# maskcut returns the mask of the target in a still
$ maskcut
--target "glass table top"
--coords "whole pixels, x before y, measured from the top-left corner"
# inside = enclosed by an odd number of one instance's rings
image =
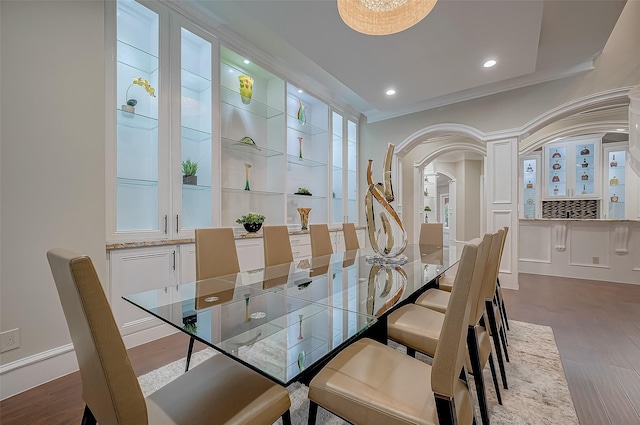
[[[369,264],[365,257],[374,253],[365,249],[255,270],[180,285],[168,298],[164,288],[126,295],[124,299],[197,339],[285,385],[297,380],[304,370],[361,335],[382,316],[408,297],[432,282],[457,260],[444,249],[410,244],[405,253],[409,260],[402,266],[383,267]]]

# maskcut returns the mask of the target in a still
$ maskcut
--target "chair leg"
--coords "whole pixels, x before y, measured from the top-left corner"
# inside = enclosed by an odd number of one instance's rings
[[[507,346],[508,346],[505,329],[502,325],[499,330],[500,339],[501,341],[504,352],[506,362],[510,362],[509,357],[508,350]]]
[[[436,394],[435,399],[439,425],[453,425],[457,423],[455,409],[454,405],[454,401],[448,397],[440,396]]]
[[[318,409],[318,404],[310,400],[309,410],[308,421],[308,425],[315,425]]]
[[[499,305],[503,316],[503,320],[505,323],[507,331],[508,330],[510,330],[509,323],[503,298],[499,296]],[[500,284],[499,278],[497,278],[497,285],[499,288]]]
[[[95,425],[98,423],[97,422],[94,416],[88,406],[89,405],[85,405],[84,413],[82,418],[81,425]]]
[[[408,347],[407,348],[407,355],[408,355],[414,358],[416,357],[416,350],[412,348]]]
[[[486,396],[482,368],[478,344],[476,328],[469,326],[467,334],[467,345],[475,383],[477,396],[483,425],[489,425],[490,423]]]
[[[508,389],[505,367],[502,354],[502,349],[500,343],[500,339],[494,314],[493,313],[493,306],[491,300],[487,300],[485,305],[492,337],[494,343],[494,347],[497,357],[498,363],[501,373],[504,388]]]
[[[291,417],[290,410],[287,410],[287,411],[283,413],[282,418],[283,425],[291,425]]]
[[[189,343],[187,356],[186,358],[186,362],[185,373],[189,370],[190,360],[192,355],[193,349],[194,344],[195,340],[193,337],[191,337]]]
[[[490,353],[488,359],[492,375],[494,386],[496,393],[497,399],[499,404],[502,405],[501,392],[500,392],[498,380],[497,373],[493,359],[493,355],[494,354]]]

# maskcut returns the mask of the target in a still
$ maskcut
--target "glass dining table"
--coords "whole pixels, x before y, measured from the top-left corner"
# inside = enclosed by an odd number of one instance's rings
[[[342,349],[357,339],[366,335],[386,343],[386,316],[401,305],[412,301],[428,288],[435,286],[438,278],[457,261],[457,254],[441,247],[421,245],[409,245],[405,251],[408,261],[400,266],[385,266],[370,264],[365,257],[373,255],[372,249],[362,249],[234,274],[180,285],[171,300],[166,300],[164,287],[123,296],[125,300],[216,350],[242,363],[285,387],[296,381],[307,383],[323,365]]]

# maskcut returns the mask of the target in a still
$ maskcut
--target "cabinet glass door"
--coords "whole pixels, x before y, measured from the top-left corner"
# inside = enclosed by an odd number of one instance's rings
[[[617,151],[609,151],[607,160],[608,168],[608,177],[606,182],[607,192],[609,198],[608,219],[625,219],[625,182],[626,150],[619,150]]]
[[[575,195],[589,195],[593,196],[596,192],[595,177],[595,145],[592,143],[587,143],[585,144],[576,144],[574,153],[575,157],[576,170],[575,175]]]
[[[537,188],[537,178],[538,166],[537,159],[525,159],[523,162],[524,171],[523,186],[523,196],[524,200],[523,215],[524,218],[536,218]]]
[[[549,161],[548,168],[549,172],[548,181],[548,196],[567,196],[567,168],[566,147],[558,147],[549,150],[548,161]],[[526,173],[526,167],[525,169],[525,175]]]
[[[300,218],[297,208],[311,208],[309,215],[309,223],[328,223],[329,219],[328,202],[328,197],[333,195],[328,193],[328,169],[331,164],[329,160],[329,110],[328,105],[310,95],[303,90],[291,84],[287,84],[287,137],[287,224],[300,224]]]
[[[346,175],[347,181],[347,222],[357,222],[357,156],[357,125],[354,121],[348,120],[347,125],[347,165],[346,167],[347,171]]]
[[[181,200],[182,214],[178,229],[205,227],[212,227],[212,97],[212,43],[181,27],[181,84],[180,89],[181,119],[181,181],[177,186],[181,187],[182,196]]]
[[[117,4],[117,97],[116,192],[116,232],[135,231],[158,231],[160,226],[159,213],[159,139],[158,98],[164,95],[156,90],[159,84],[159,14],[133,1],[120,0]]]
[[[333,154],[333,180],[332,184],[333,188],[332,199],[332,222],[337,224],[342,223],[344,219],[343,206],[343,133],[343,116],[333,111],[332,114],[332,136],[333,144],[332,148]]]

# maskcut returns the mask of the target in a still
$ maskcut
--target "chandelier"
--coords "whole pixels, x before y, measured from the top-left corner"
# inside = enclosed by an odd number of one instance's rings
[[[369,35],[384,35],[393,34],[404,30],[414,25],[427,16],[436,4],[437,0],[337,0],[338,10],[343,21],[354,30]]]

